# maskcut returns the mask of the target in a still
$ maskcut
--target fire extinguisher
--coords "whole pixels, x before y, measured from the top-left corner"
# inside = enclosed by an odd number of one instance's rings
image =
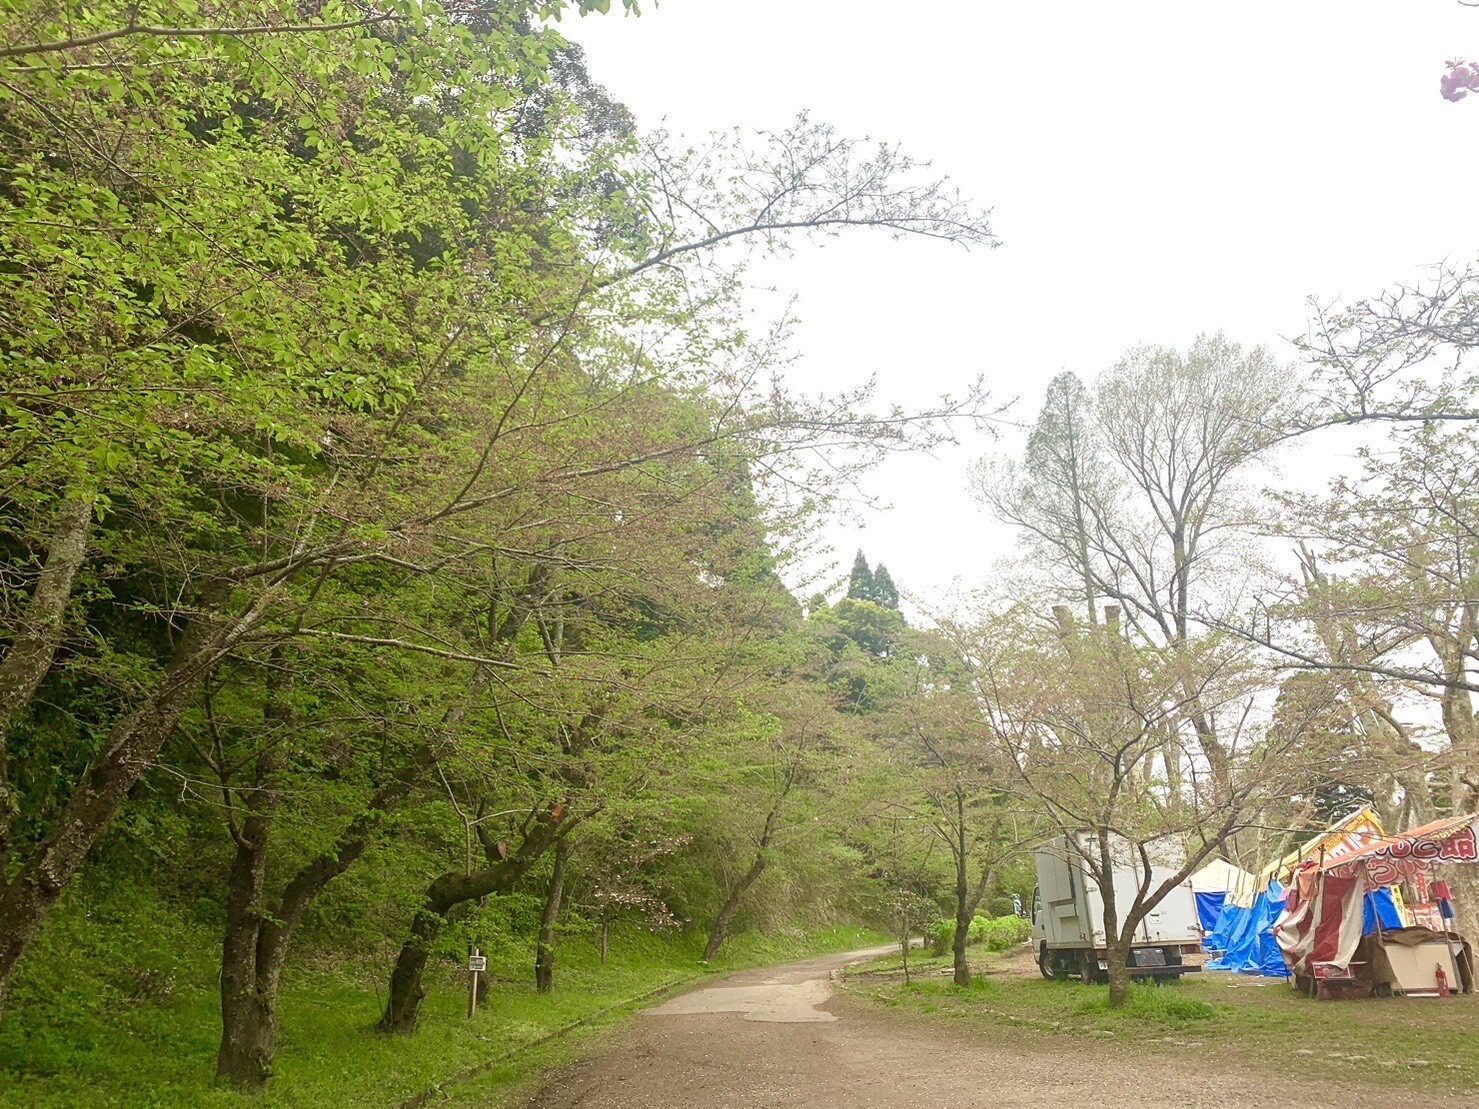
[[[1439,996],[1443,998],[1449,997],[1451,993],[1446,972],[1441,964],[1436,964],[1436,987]]]

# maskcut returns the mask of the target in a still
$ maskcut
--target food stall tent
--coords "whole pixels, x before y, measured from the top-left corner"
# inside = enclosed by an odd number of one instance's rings
[[[1274,928],[1278,945],[1297,982],[1319,996],[1321,983],[1333,981],[1367,988],[1377,993],[1398,992],[1412,996],[1474,990],[1472,954],[1469,945],[1453,928],[1454,911],[1446,884],[1434,876],[1436,866],[1479,864],[1479,814],[1438,820],[1401,835],[1386,837],[1334,858],[1321,857],[1302,864],[1294,874],[1285,909]],[[1372,904],[1371,894],[1405,883],[1433,890],[1437,895],[1437,911],[1424,916],[1425,925],[1393,928],[1390,923],[1404,919],[1394,904],[1391,914]]]

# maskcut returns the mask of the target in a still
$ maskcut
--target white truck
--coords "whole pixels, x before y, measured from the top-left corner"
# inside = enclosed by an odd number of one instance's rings
[[[1031,934],[1042,976],[1051,979],[1077,977],[1086,982],[1107,982],[1107,955],[1102,896],[1079,851],[1062,836],[1038,848],[1035,854],[1037,885],[1033,901]],[[1177,886],[1153,908],[1137,928],[1129,959],[1132,978],[1173,978],[1202,969],[1185,958],[1200,952],[1202,935],[1189,879]],[[1114,869],[1115,902],[1122,922],[1134,903],[1143,872],[1143,864],[1122,847]],[[1158,865],[1153,859],[1151,867],[1152,890],[1176,873],[1177,867]],[[1097,851],[1096,845],[1083,835],[1077,838],[1084,851]]]

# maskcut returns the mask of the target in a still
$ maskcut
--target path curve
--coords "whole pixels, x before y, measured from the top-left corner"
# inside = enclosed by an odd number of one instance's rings
[[[1443,1105],[1479,1109],[1479,1099],[1434,1096],[1421,1090],[1293,1081],[1294,1062],[1279,1073],[1232,1070],[1209,1053],[1186,1049],[1147,1054],[1144,1048],[1075,1036],[1055,1036],[1004,1027],[986,1032],[958,1031],[937,1017],[886,1011],[834,992],[833,971],[893,949],[886,948],[813,959],[777,968],[743,972],[650,1009],[606,1039],[595,1055],[560,1071],[526,1104],[526,1109],[980,1109],[999,1107],[1050,1109],[1221,1109],[1227,1107],[1390,1109]]]

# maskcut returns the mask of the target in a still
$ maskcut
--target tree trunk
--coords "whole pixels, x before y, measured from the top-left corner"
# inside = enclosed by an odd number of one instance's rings
[[[212,666],[258,624],[267,611],[269,598],[265,595],[244,614],[223,625],[214,625],[205,617],[193,620],[182,637],[163,679],[149,699],[114,725],[104,749],[76,787],[70,799],[12,881],[0,889],[0,1016],[3,1016],[5,992],[16,965],[49,910],[62,895],[139,777],[148,769]]]
[[[273,999],[260,993],[258,954],[263,911],[262,901],[273,812],[278,802],[274,782],[277,766],[273,751],[260,757],[254,783],[245,800],[248,812],[236,837],[237,845],[228,881],[228,899],[220,978],[222,1036],[218,1052],[217,1074],[247,1093],[261,1092],[269,1077],[276,1047],[276,1023]]]
[[[969,939],[969,931],[974,915],[974,907],[970,901],[964,792],[958,787],[955,791],[957,814],[955,829],[957,842],[952,844],[956,867],[955,882],[956,908],[955,928],[952,944],[954,985],[963,987],[971,985],[971,974],[967,959],[967,947]]]
[[[277,776],[283,762],[279,754],[283,731],[292,724],[292,675],[285,665],[281,646],[273,648],[266,674],[266,694],[263,710],[263,747],[257,757],[253,780],[242,801],[246,813],[238,830],[229,811],[226,816],[236,848],[228,881],[228,897],[220,980],[222,1021],[222,1037],[218,1051],[217,1074],[247,1093],[259,1093],[267,1083],[276,1051],[277,1033],[275,980],[270,992],[263,989],[262,932],[267,916],[263,903],[266,873],[276,810],[280,801]]]
[[[953,968],[953,983],[958,986],[969,986],[971,982],[971,973],[967,959],[967,949],[971,919],[970,915],[962,915],[964,909],[958,908],[955,932],[952,944]]]
[[[232,873],[232,897],[228,904],[227,935],[222,964],[222,1036],[217,1073],[250,1092],[258,1091],[270,1072],[277,1045],[277,1007],[284,964],[295,929],[317,896],[362,855],[383,816],[410,792],[421,773],[435,759],[430,747],[424,746],[371,797],[366,809],[343,832],[332,849],[309,862],[289,880],[271,915],[255,911],[249,918],[250,935],[233,941],[238,915],[235,910],[238,870],[246,866],[240,846]],[[265,866],[265,850],[259,865]]]
[[[1110,1008],[1121,1008],[1128,1002],[1128,943],[1121,940],[1115,885],[1115,877],[1109,829],[1100,827],[1097,833],[1097,845],[1101,872],[1098,876],[1103,910],[1103,924],[1107,950],[1107,962],[1110,981]],[[1086,981],[1094,977],[1094,953],[1092,949],[1085,953],[1085,969]]]
[[[714,959],[728,938],[729,929],[747,891],[761,876],[767,865],[763,847],[750,867],[731,890],[714,921],[709,934],[702,960],[706,964]]]
[[[16,625],[11,647],[0,666],[0,740],[30,703],[35,692],[48,673],[59,642],[75,576],[84,559],[92,522],[93,495],[65,499],[57,513],[45,563],[34,591]]]
[[[427,905],[418,910],[412,922],[409,936],[398,955],[390,980],[387,1006],[378,1027],[380,1031],[408,1034],[414,1031],[419,1017],[419,1007],[425,995],[421,980],[430,947],[439,934],[444,912],[429,896]]]
[[[730,926],[739,909],[745,894],[761,876],[767,865],[767,849],[776,828],[780,811],[779,799],[768,813],[757,847],[756,856],[750,867],[728,894],[711,928],[702,959],[705,964],[714,959],[727,939]]]
[[[9,780],[7,732],[30,705],[35,693],[49,672],[62,634],[76,573],[84,560],[92,522],[93,496],[90,492],[85,496],[65,499],[59,509],[41,576],[17,623],[10,649],[0,663],[0,889],[9,870],[9,832],[14,806]]]
[[[407,1034],[414,1031],[419,1015],[419,1007],[425,995],[422,978],[427,958],[449,911],[463,902],[507,890],[527,873],[541,856],[579,822],[571,819],[561,820],[562,804],[539,811],[519,848],[513,854],[469,875],[463,871],[447,872],[433,881],[411,923],[410,934],[399,952],[391,977],[387,1005],[378,1026],[381,1032]]]
[[[1129,942],[1118,938],[1112,939],[1107,938],[1107,961],[1109,985],[1109,1002],[1111,1008],[1122,1008],[1127,1004],[1129,996],[1130,977],[1129,970]]]
[[[555,847],[554,866],[541,919],[536,948],[535,974],[537,991],[541,993],[551,993],[554,983],[555,947],[554,933],[560,910],[567,863],[571,849],[569,836],[561,839]]]

